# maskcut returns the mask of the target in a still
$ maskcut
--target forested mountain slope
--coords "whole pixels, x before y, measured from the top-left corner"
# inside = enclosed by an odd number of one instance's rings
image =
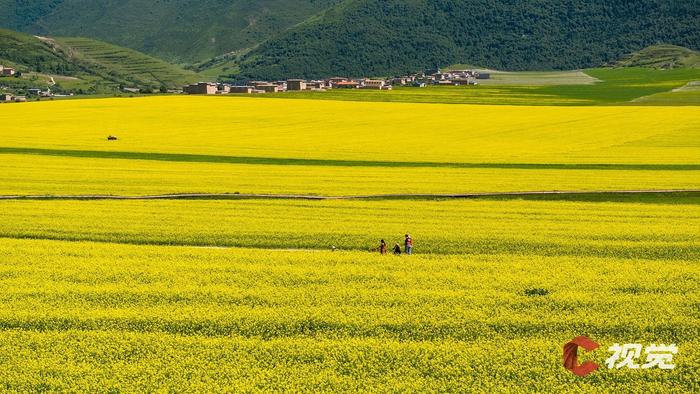
[[[463,63],[508,70],[533,70],[574,69],[598,66],[617,60],[623,55],[657,43],[675,44],[697,50],[700,44],[700,1],[650,0],[639,1],[617,0],[458,0],[348,0],[276,38],[268,41],[244,57],[240,65],[241,75],[253,78],[261,77],[274,78],[286,76],[315,77],[334,75],[388,75],[440,65]]]

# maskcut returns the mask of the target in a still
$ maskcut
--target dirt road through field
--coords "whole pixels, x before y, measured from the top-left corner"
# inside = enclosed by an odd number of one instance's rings
[[[557,196],[561,197],[574,196],[602,196],[625,195],[696,195],[700,197],[700,189],[645,190],[605,190],[583,191],[534,191],[483,193],[444,194],[388,194],[337,196],[309,195],[283,194],[247,194],[225,193],[184,193],[153,195],[102,195],[96,194],[74,195],[0,195],[0,200],[191,200],[200,199],[223,200],[248,199],[286,199],[309,200],[359,200],[382,199],[460,199],[491,198],[496,197],[511,198],[535,196]]]

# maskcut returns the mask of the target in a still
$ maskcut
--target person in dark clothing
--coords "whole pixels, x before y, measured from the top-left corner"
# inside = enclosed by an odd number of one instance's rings
[[[395,255],[401,255],[401,248],[399,244],[397,243],[396,243],[393,249],[394,256]]]
[[[388,247],[385,241],[385,240],[382,239],[380,243],[380,247],[379,250],[381,255],[383,255],[387,254],[387,251]]]
[[[405,238],[405,253],[409,255],[413,254],[412,253],[413,245],[413,241],[410,235],[406,233]]]

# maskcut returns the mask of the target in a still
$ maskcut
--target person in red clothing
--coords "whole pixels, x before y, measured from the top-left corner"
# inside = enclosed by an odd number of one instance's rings
[[[412,253],[413,246],[413,242],[411,237],[410,234],[406,234],[405,237],[405,252],[407,255],[411,255]]]

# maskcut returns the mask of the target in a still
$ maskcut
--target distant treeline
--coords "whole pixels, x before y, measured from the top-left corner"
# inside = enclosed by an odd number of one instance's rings
[[[266,42],[246,55],[241,62],[239,76],[250,78],[326,77],[335,75],[368,76],[389,76],[436,66],[463,63],[508,70],[536,70],[573,69],[599,66],[613,62],[625,54],[653,44],[668,43],[700,50],[700,0],[479,0],[348,0],[282,35]]]

